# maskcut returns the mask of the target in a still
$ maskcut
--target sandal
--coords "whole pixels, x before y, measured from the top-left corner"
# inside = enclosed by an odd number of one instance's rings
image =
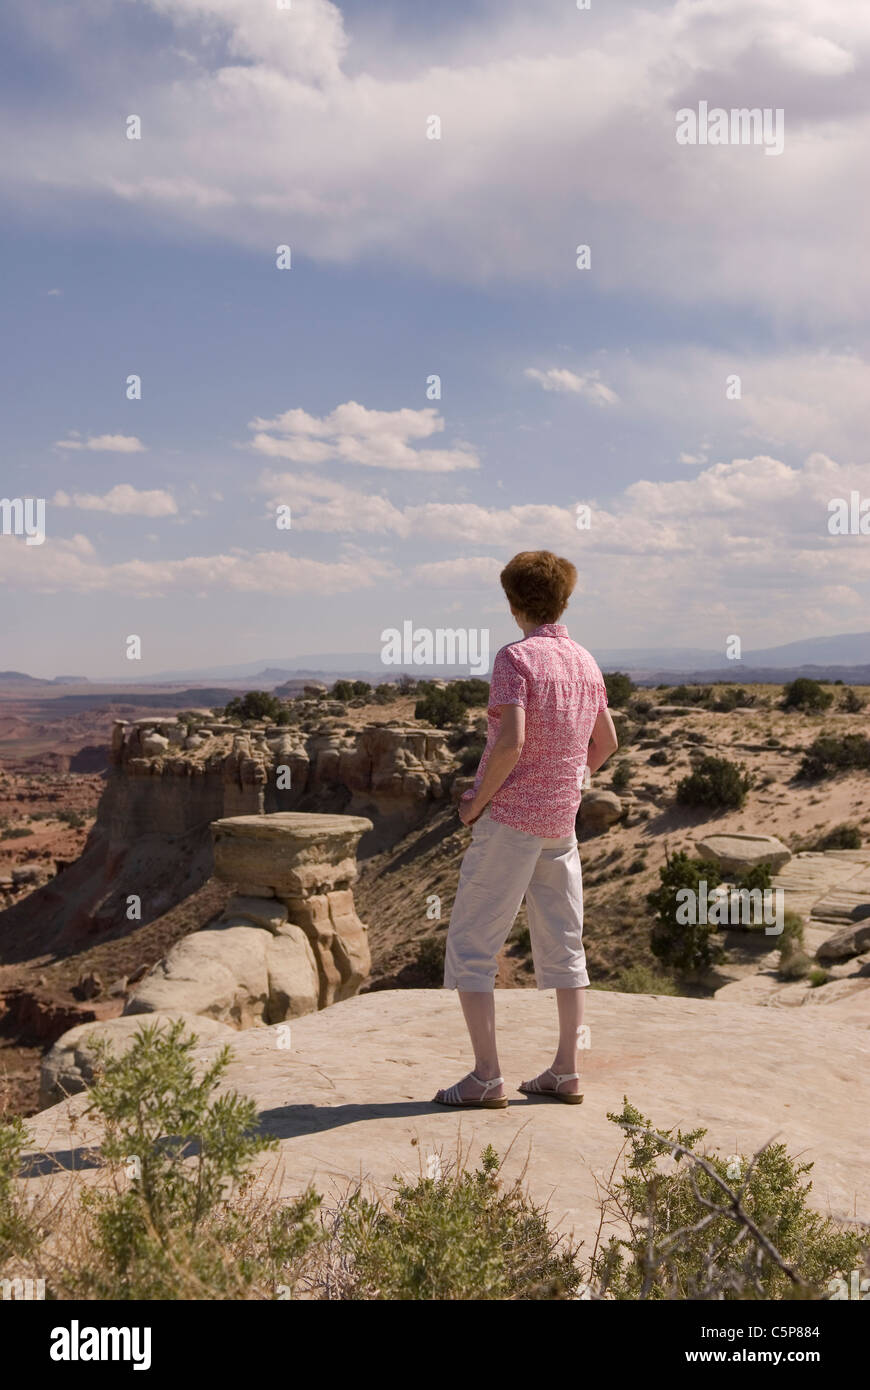
[[[524,1094],[547,1096],[567,1104],[580,1104],[583,1100],[583,1093],[560,1093],[559,1088],[563,1082],[569,1079],[579,1079],[580,1073],[557,1074],[550,1068],[545,1069],[556,1079],[556,1085],[553,1089],[541,1086],[537,1079],[527,1082],[522,1082],[518,1088]]]
[[[506,1108],[508,1104],[507,1096],[487,1098],[487,1092],[492,1088],[503,1083],[503,1078],[499,1076],[489,1081],[485,1081],[473,1072],[467,1074],[485,1088],[481,1096],[476,1099],[463,1099],[458,1092],[462,1081],[442,1090],[442,1099],[437,1095],[432,1099],[437,1103],[446,1105],[473,1108]]]

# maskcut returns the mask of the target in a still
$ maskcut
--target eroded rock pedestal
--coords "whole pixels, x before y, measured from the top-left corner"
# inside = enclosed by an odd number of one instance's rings
[[[316,967],[316,1009],[354,995],[368,975],[371,965],[367,927],[356,917],[351,886],[357,875],[356,849],[361,835],[371,828],[371,822],[364,817],[297,813],[279,813],[268,816],[244,816],[217,820],[213,825],[215,875],[234,886],[235,892],[222,919],[228,927],[246,925],[271,908],[286,919],[277,933],[308,945]]]
[[[117,1052],[131,1046],[140,1014],[161,1025],[180,1018],[196,1036],[207,1037],[289,1021],[355,995],[371,970],[367,928],[356,915],[351,886],[357,875],[356,849],[361,835],[372,827],[363,817],[294,813],[224,818],[213,823],[215,875],[235,889],[220,919],[180,940],[133,989],[121,1017],[101,1023],[99,1032]],[[93,1073],[92,1027],[85,1024],[62,1035],[42,1063],[42,1105],[47,1105],[87,1085]]]
[[[372,824],[362,817],[291,812],[225,818],[213,822],[214,874],[235,888],[221,919],[179,941],[136,987],[127,1002],[125,1015],[180,1010],[213,1018],[239,1028],[279,1023],[355,995],[371,967],[367,930],[355,913],[351,886],[357,875],[356,849],[361,836]]]

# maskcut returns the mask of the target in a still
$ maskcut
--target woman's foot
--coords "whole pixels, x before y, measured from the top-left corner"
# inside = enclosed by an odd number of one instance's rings
[[[433,1099],[438,1103],[458,1105],[489,1105],[495,1101],[506,1101],[503,1081],[500,1076],[484,1081],[476,1072],[471,1072],[451,1087],[439,1089]]]
[[[579,1096],[581,1081],[578,1073],[574,1072],[564,1073],[555,1068],[548,1068],[532,1080],[522,1082],[519,1089],[528,1094],[543,1094],[556,1095],[560,1097]]]

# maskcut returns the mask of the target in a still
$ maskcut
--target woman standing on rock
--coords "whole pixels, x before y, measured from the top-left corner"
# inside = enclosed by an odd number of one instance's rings
[[[558,621],[577,582],[576,568],[547,550],[517,553],[499,576],[513,615],[525,636],[501,649],[494,659],[488,707],[488,738],[472,789],[464,794],[458,813],[464,824],[475,826],[463,862],[447,937],[444,987],[457,989],[474,1051],[475,1070],[434,1097],[440,1104],[499,1109],[508,1106],[496,1048],[494,994],[497,960],[525,894],[537,988],[556,990],[560,1037],[553,1065],[519,1090],[579,1104],[578,1036],[583,1020],[584,990],[589,984],[582,941],[583,919],[581,870],[575,828],[585,768],[595,773],[618,746],[601,672],[592,656],[570,638],[566,627]]]

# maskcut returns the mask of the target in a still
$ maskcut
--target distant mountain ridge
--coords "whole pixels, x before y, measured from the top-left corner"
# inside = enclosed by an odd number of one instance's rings
[[[665,680],[672,677],[743,681],[775,681],[786,673],[815,675],[819,679],[843,679],[867,684],[866,670],[870,669],[870,632],[809,637],[774,647],[746,650],[739,661],[728,661],[723,651],[689,647],[590,648],[603,670],[621,669],[649,679]],[[132,686],[227,681],[246,684],[247,688],[265,688],[288,681],[309,679],[330,682],[340,677],[381,681],[395,679],[406,667],[383,665],[379,653],[349,652],[266,658],[247,663],[214,665],[140,675],[136,681],[114,677],[95,677],[90,683],[117,686]],[[20,671],[0,672],[0,686],[78,684],[88,683],[88,677],[36,678]],[[406,669],[416,676],[468,676],[468,666],[414,666]],[[499,644],[494,639],[490,655],[490,662]]]

